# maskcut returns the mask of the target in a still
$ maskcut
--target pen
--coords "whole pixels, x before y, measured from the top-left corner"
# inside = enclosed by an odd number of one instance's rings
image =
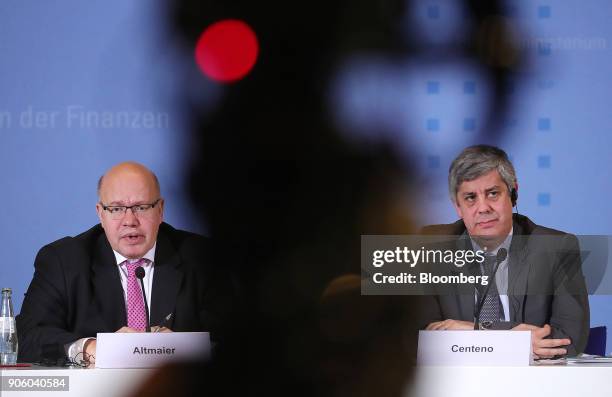
[[[165,327],[170,324],[169,323],[173,315],[173,313],[171,312],[164,318],[161,324],[156,327],[154,332],[159,332],[161,328]]]

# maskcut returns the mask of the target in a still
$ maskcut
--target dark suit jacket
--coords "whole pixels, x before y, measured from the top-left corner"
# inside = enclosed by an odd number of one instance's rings
[[[95,337],[97,332],[113,332],[127,324],[123,291],[114,254],[101,226],[97,225],[76,237],[66,237],[43,247],[36,256],[34,277],[26,293],[20,313],[17,317],[20,361],[33,362],[40,361],[43,356],[63,354],[63,345],[84,337]],[[155,269],[152,288],[150,324],[155,325],[160,324],[166,315],[173,313],[169,327],[175,331],[204,331],[219,332],[224,317],[228,312],[232,294],[226,278],[215,269],[209,259],[210,251],[210,240],[198,235],[176,229],[162,222],[159,229],[155,255]]]
[[[513,239],[510,247],[508,269],[508,290],[510,322],[495,324],[496,329],[508,329],[521,323],[526,323],[539,326],[550,323],[552,330],[550,338],[570,338],[572,343],[568,348],[568,355],[574,355],[583,351],[587,343],[589,327],[589,313],[588,296],[582,271],[578,239],[573,235],[536,225],[525,216],[513,214]],[[426,297],[427,316],[423,324],[448,319],[474,321],[474,296],[472,287],[469,293],[445,294]],[[423,229],[423,234],[448,235],[460,236],[455,242],[457,247],[472,249],[463,221],[459,220],[453,224],[428,226]]]

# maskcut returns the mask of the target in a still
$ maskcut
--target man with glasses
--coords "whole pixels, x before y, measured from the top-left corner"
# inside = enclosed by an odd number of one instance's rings
[[[75,237],[65,237],[42,248],[35,259],[35,274],[24,299],[21,312],[17,319],[20,341],[19,360],[33,362],[64,356],[77,361],[83,358],[91,363],[95,360],[96,332],[145,332],[150,327],[151,331],[218,331],[220,319],[228,307],[230,292],[226,279],[214,271],[209,259],[209,242],[201,236],[176,229],[163,222],[164,202],[157,177],[145,167],[137,163],[129,162],[116,165],[100,178],[98,185],[98,202],[95,207],[101,223]],[[146,303],[142,293],[141,285],[145,287]]]

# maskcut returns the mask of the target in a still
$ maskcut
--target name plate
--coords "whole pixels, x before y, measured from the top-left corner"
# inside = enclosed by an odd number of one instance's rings
[[[172,332],[170,333],[98,333],[96,348],[96,368],[153,368],[172,361],[185,360],[208,357],[210,353],[210,338],[208,332]]]
[[[418,365],[427,366],[529,366],[531,357],[531,331],[504,331],[489,330],[485,331],[451,330],[449,331],[419,331],[419,337],[417,361]]]

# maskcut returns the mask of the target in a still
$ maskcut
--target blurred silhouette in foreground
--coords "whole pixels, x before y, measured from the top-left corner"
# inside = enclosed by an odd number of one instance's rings
[[[414,297],[390,296],[360,296],[360,236],[364,234],[407,234],[415,231],[419,208],[416,170],[408,165],[413,153],[399,153],[392,142],[375,142],[367,145],[350,142],[340,133],[329,99],[329,86],[340,65],[354,55],[373,53],[390,59],[431,55],[437,63],[456,57],[476,62],[494,90],[488,114],[490,131],[494,131],[495,121],[508,102],[508,80],[512,66],[507,61],[511,48],[500,17],[500,5],[497,1],[466,2],[466,39],[450,48],[426,49],[402,33],[402,19],[409,1],[270,2],[181,0],[172,2],[173,32],[181,38],[190,57],[203,28],[226,17],[246,21],[259,38],[260,54],[254,69],[243,80],[223,86],[217,104],[201,103],[185,94],[184,108],[189,109],[194,152],[189,189],[215,244],[216,265],[232,273],[240,303],[236,308],[229,329],[211,361],[164,367],[144,386],[141,395],[268,395],[272,394],[352,396],[363,395],[394,396],[405,393],[412,377],[417,333],[418,300]],[[485,141],[496,140],[491,134]]]

